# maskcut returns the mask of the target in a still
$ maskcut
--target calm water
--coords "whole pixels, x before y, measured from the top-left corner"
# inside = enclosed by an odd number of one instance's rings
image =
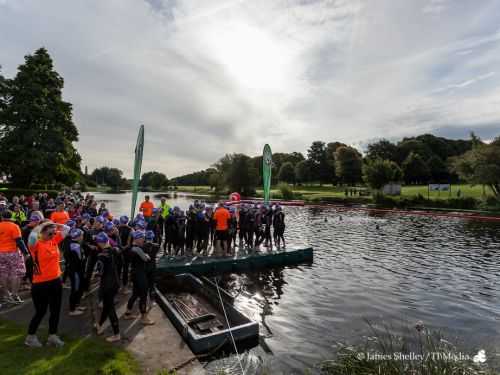
[[[481,348],[487,348],[487,353],[500,352],[500,224],[451,218],[372,213],[354,210],[340,212],[333,208],[286,207],[287,225],[286,237],[290,245],[309,245],[315,247],[314,262],[311,266],[283,268],[256,273],[224,275],[223,282],[228,288],[239,293],[236,304],[245,314],[261,323],[261,345],[242,354],[244,365],[250,374],[264,368],[273,373],[293,373],[332,357],[337,342],[354,343],[362,341],[370,332],[365,320],[392,326],[396,332],[405,324],[412,324],[421,319],[427,327],[441,329],[454,342],[472,354]],[[112,195],[96,194],[97,199],[108,199],[111,210],[116,213],[130,212],[130,195]],[[240,374],[235,355],[208,363],[207,369],[211,371],[221,368]],[[193,198],[179,196],[170,203],[186,208]]]

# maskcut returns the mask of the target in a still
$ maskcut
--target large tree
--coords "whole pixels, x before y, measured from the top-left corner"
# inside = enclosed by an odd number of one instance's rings
[[[367,159],[366,163],[363,166],[363,176],[365,181],[371,188],[379,190],[385,185],[392,182],[397,182],[401,181],[402,177],[402,172],[398,165],[394,162],[389,160],[375,159]]]
[[[361,181],[362,171],[362,156],[355,148],[342,146],[336,150],[335,155],[336,173],[342,183],[347,184],[354,184]]]
[[[160,189],[168,186],[168,182],[169,182],[165,174],[159,172],[153,171],[152,172],[148,172],[144,173],[141,177],[140,183],[139,184],[142,188],[151,187],[154,189]]]
[[[46,49],[41,48],[32,55],[25,56],[25,63],[19,66],[17,75],[11,80],[4,80],[2,84],[0,119],[0,169],[4,172],[10,174],[12,183],[18,186],[26,187],[34,183],[48,184],[58,182],[71,185],[81,176],[80,164],[81,158],[73,144],[78,140],[78,131],[72,119],[72,105],[62,99],[63,79],[54,69],[52,60]]]
[[[378,159],[385,160],[397,161],[398,157],[398,147],[393,143],[386,139],[382,139],[374,143],[368,144],[366,158],[372,160]]]
[[[402,164],[402,168],[404,176],[405,184],[423,184],[428,183],[430,174],[428,166],[422,157],[417,153],[411,152]]]
[[[311,169],[311,177],[313,181],[317,181],[321,184],[331,182],[335,176],[334,172],[335,172],[331,165],[329,165],[328,161],[326,145],[324,142],[318,141],[314,141],[310,147],[307,152],[307,160]]]
[[[295,169],[295,181],[298,183],[306,183],[310,181],[311,179],[310,168],[309,164],[307,160],[303,160],[296,164]]]
[[[280,169],[278,176],[278,181],[280,181],[288,183],[294,183],[295,181],[295,173],[293,164],[290,162],[287,162],[283,163]]]
[[[101,167],[94,170],[89,177],[93,182],[94,180],[97,185],[105,185],[111,187],[116,190],[119,190],[122,185],[124,181],[122,175],[123,177],[123,172],[117,168]]]
[[[484,184],[489,186],[497,198],[500,198],[500,137],[488,145],[479,145],[461,156],[454,159],[453,165],[455,170],[461,178],[470,183],[475,184]]]
[[[217,175],[224,180],[224,186],[228,187],[231,191],[242,193],[244,195],[250,195],[254,193],[259,180],[258,169],[254,166],[253,159],[243,154],[227,154],[216,163],[215,167],[217,170]],[[215,181],[211,181],[211,185],[215,183]]]

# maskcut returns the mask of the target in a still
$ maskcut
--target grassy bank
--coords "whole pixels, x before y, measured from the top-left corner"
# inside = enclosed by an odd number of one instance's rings
[[[28,348],[23,345],[26,333],[25,327],[20,327],[16,324],[0,320],[0,362],[2,375],[16,375],[20,374],[33,375],[64,374],[78,375],[97,374],[104,375],[108,374],[119,375],[134,375],[140,373],[138,365],[129,353],[119,347],[108,344],[102,340],[94,338],[63,338],[67,344],[61,349],[49,347],[37,348]]]
[[[310,203],[357,204],[375,204],[382,207],[421,208],[431,208],[492,211],[496,213],[500,211],[500,203],[494,199],[492,192],[488,186],[460,184],[451,186],[451,192],[429,192],[427,185],[413,186],[403,186],[401,196],[390,197],[386,196],[382,197],[372,196],[370,190],[365,187],[339,187],[331,185],[324,185],[290,186],[294,199],[300,199]],[[208,186],[178,186],[178,191],[202,194],[214,194]],[[272,198],[279,199],[284,199],[281,191],[275,187],[271,191]],[[256,189],[256,197],[263,197],[263,189]],[[221,195],[224,199],[227,194]]]

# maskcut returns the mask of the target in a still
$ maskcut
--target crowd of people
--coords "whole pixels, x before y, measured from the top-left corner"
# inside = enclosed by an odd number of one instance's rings
[[[69,316],[81,316],[87,308],[80,303],[89,292],[94,282],[98,283],[98,297],[101,314],[95,326],[98,335],[104,334],[104,323],[109,319],[113,334],[106,339],[111,343],[121,340],[119,321],[115,308],[115,300],[118,293],[130,294],[124,319],[134,319],[139,318],[134,312],[135,301],[139,300],[140,322],[145,325],[155,324],[148,316],[148,305],[153,300],[156,259],[163,246],[163,255],[232,255],[237,247],[241,249],[258,249],[262,245],[272,248],[273,242],[279,247],[284,246],[285,216],[280,206],[240,204],[238,209],[221,202],[214,207],[196,200],[185,212],[178,207],[170,207],[164,197],[157,208],[147,195],[135,218],[124,216],[114,217],[104,203],[98,204],[91,194],[65,192],[52,199],[47,194],[13,197],[11,202],[0,194],[0,291],[4,295],[0,303],[18,304],[23,302],[19,294],[20,284],[30,285],[35,314],[29,324],[25,345],[33,347],[43,346],[36,334],[39,324],[49,309],[49,336],[46,344],[58,346],[65,345],[57,334],[62,302],[62,291],[64,283],[69,282]]]

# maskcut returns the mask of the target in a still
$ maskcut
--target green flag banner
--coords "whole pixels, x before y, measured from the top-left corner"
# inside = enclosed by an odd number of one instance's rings
[[[132,198],[131,215],[131,219],[133,219],[135,215],[135,210],[136,208],[138,191],[141,174],[142,161],[143,157],[144,139],[144,125],[141,125],[139,131],[135,150],[134,173],[132,187]]]
[[[265,203],[269,203],[270,199],[271,182],[272,162],[272,154],[270,146],[266,143],[263,150],[263,165],[262,169],[263,171],[263,179],[264,199]]]

